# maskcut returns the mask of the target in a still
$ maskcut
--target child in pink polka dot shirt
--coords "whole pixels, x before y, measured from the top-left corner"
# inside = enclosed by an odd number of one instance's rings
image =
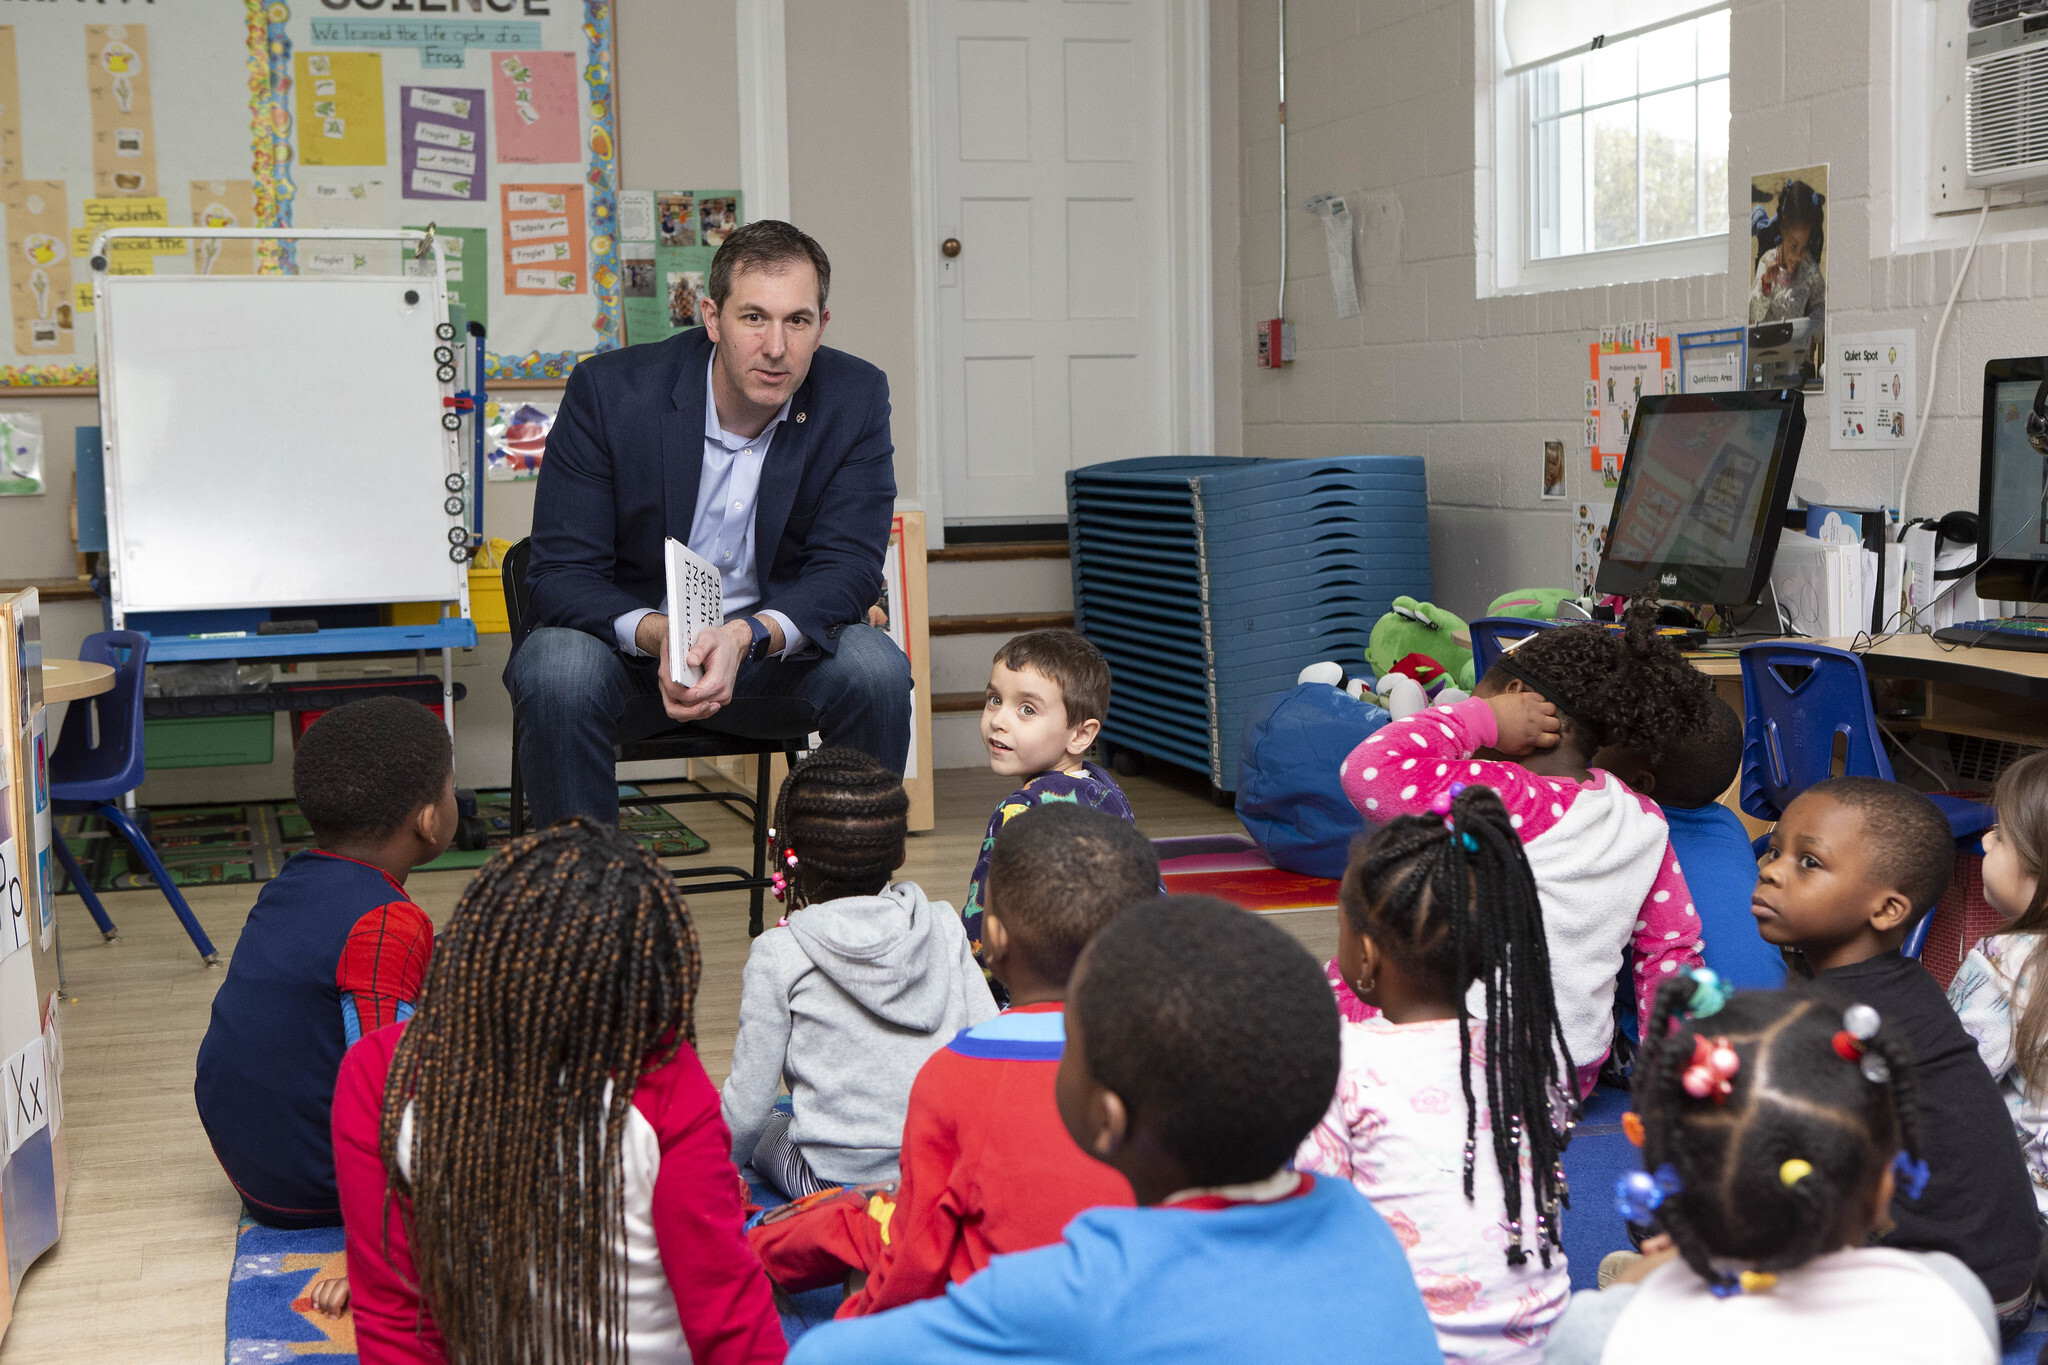
[[[1582,1093],[1589,1093],[1612,1044],[1615,979],[1625,960],[1631,958],[1640,1016],[1645,1018],[1659,980],[1702,963],[1699,920],[1659,807],[1587,760],[1611,742],[1654,754],[1699,723],[1711,686],[1634,611],[1627,636],[1591,624],[1539,632],[1491,668],[1470,700],[1420,713],[1379,729],[1344,760],[1339,775],[1347,795],[1371,824],[1424,812],[1454,783],[1493,787],[1506,807],[1534,874],[1542,907],[1557,1010]]]

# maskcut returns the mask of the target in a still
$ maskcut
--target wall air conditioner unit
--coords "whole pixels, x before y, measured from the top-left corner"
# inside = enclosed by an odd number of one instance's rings
[[[2048,13],[2026,15],[1969,32],[1967,41],[1965,130],[1967,183],[1972,189],[2048,178]]]

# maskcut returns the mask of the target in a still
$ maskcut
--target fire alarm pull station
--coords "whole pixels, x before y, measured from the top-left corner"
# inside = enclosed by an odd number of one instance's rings
[[[1273,319],[1259,323],[1257,330],[1257,363],[1260,368],[1276,368],[1294,361],[1296,346],[1294,325],[1281,319]]]

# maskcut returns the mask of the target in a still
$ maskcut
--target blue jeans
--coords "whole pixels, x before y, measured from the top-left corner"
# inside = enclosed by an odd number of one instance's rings
[[[519,757],[523,784],[537,827],[579,813],[613,824],[619,816],[614,744],[649,737],[672,724],[662,708],[654,659],[629,658],[594,636],[576,629],[538,627],[516,648],[503,676],[519,722]],[[900,774],[907,758],[912,711],[909,661],[884,632],[860,623],[843,627],[835,651],[788,662],[771,659],[741,664],[735,683],[735,698],[781,696],[801,698],[816,707],[826,743],[858,749]]]

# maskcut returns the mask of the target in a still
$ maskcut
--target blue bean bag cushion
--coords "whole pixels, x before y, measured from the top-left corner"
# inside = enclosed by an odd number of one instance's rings
[[[1307,682],[1265,700],[1249,714],[1243,732],[1236,811],[1248,833],[1275,866],[1299,873],[1333,879],[1342,877],[1352,839],[1370,828],[1342,791],[1338,766],[1364,739],[1391,719],[1386,709],[1353,698],[1337,687]]]

